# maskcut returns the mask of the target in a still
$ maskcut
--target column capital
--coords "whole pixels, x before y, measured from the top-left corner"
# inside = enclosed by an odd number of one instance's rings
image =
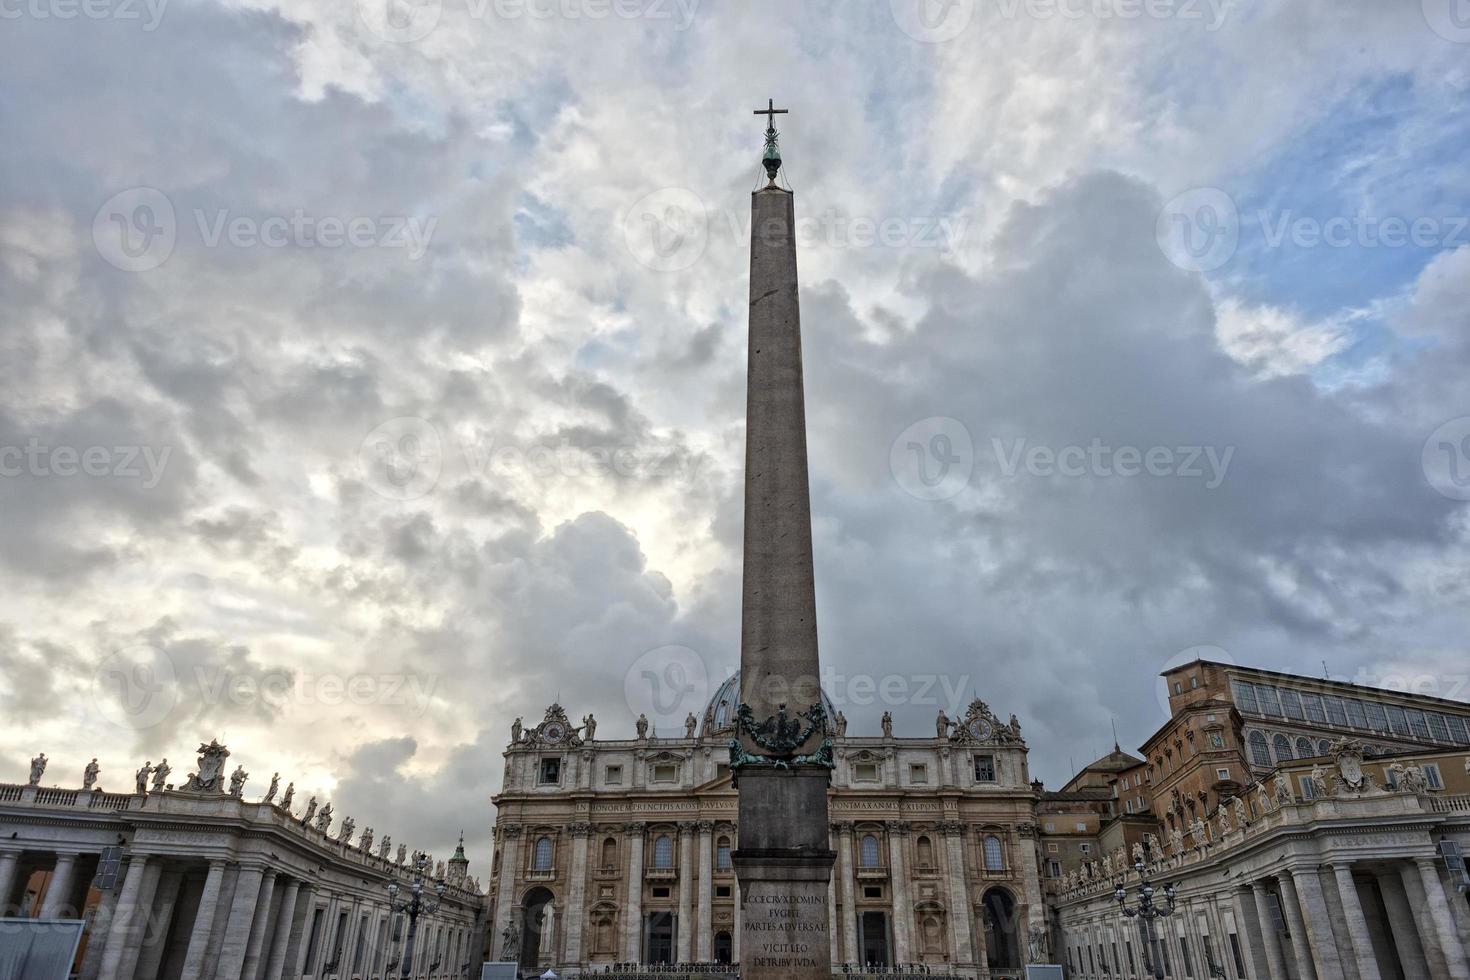
[[[622,828],[624,834],[630,837],[640,837],[645,833],[646,827],[646,823],[642,821],[632,821],[624,824]]]
[[[832,829],[840,835],[845,836],[849,836],[853,833],[854,827],[854,822],[850,820],[840,820],[832,822]]]
[[[570,824],[570,832],[573,837],[587,837],[591,835],[593,831],[593,826],[590,822],[584,821],[579,821]]]
[[[698,832],[701,836],[708,836],[713,833],[715,826],[715,821],[707,819],[698,820],[696,825]]]

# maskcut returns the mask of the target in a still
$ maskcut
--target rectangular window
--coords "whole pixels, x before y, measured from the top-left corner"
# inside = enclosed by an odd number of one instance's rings
[[[1390,731],[1389,723],[1383,705],[1376,702],[1368,701],[1365,706],[1370,729],[1377,732],[1386,732]]]
[[[1308,720],[1320,724],[1325,724],[1327,719],[1324,710],[1322,698],[1319,694],[1305,693],[1301,696],[1304,710]]]
[[[976,782],[996,782],[995,761],[993,755],[975,755],[974,760],[974,773]]]
[[[319,949],[322,929],[322,923],[325,909],[318,908],[314,911],[305,961],[307,970],[313,970],[317,953]]]
[[[1417,709],[1407,709],[1406,713],[1412,733],[1419,738],[1426,739],[1430,737],[1429,727],[1424,712]]]
[[[859,782],[877,782],[879,778],[878,767],[876,763],[856,763],[854,766],[854,781]]]
[[[1217,774],[1217,778],[1221,780],[1230,780],[1230,770],[1227,768],[1217,768],[1216,772]]]
[[[1305,716],[1297,692],[1283,689],[1280,693],[1280,700],[1283,712],[1287,718],[1295,720],[1304,720]]]
[[[1343,700],[1335,697],[1324,697],[1323,701],[1329,723],[1336,726],[1345,727],[1349,724]]]
[[[1346,709],[1348,721],[1352,727],[1365,730],[1369,727],[1363,703],[1356,699],[1346,699]]]
[[[883,899],[883,890],[881,886],[864,886],[864,895],[865,899]]]
[[[1302,798],[1307,801],[1316,797],[1315,787],[1309,775],[1303,775],[1299,777],[1299,782]]]
[[[1438,764],[1434,763],[1426,763],[1422,767],[1427,787],[1432,790],[1439,790],[1444,788],[1444,785]]]
[[[1088,828],[1088,824],[1085,822],[1076,822],[1075,828],[1077,832],[1086,832]]]
[[[678,769],[677,765],[671,764],[658,764],[653,767],[653,782],[658,783],[667,783],[676,782],[678,778]]]
[[[928,782],[927,775],[927,764],[910,764],[910,777],[911,783],[918,784],[925,784]]]
[[[652,896],[655,898],[670,898],[670,889],[666,886],[656,886],[652,888]]]
[[[1404,709],[1395,705],[1390,705],[1387,709],[1388,720],[1393,733],[1398,735],[1407,736],[1411,734],[1409,724]]]
[[[1451,742],[1445,716],[1435,713],[1429,713],[1427,717],[1431,737],[1440,742]]]
[[[727,898],[732,897],[732,888],[728,885],[720,885],[715,887],[715,896],[721,898]]]
[[[1085,854],[1091,854],[1091,843],[1084,842],[1079,844],[1080,853]]]
[[[1188,943],[1184,937],[1180,937],[1180,944],[1181,958],[1183,963],[1184,975],[1189,978],[1194,976],[1192,959]]]
[[[1256,692],[1261,705],[1262,714],[1281,717],[1282,713],[1275,689],[1267,686],[1257,685]]]
[[[549,785],[559,784],[560,778],[560,758],[545,758],[540,761],[539,782],[544,785]]]
[[[1231,932],[1229,936],[1232,956],[1234,963],[1235,976],[1241,980],[1245,980],[1247,973],[1239,940],[1237,933]]]
[[[1059,862],[1053,859],[1048,861],[1048,876],[1054,879],[1061,877],[1061,867]]]
[[[1239,710],[1243,713],[1259,713],[1259,704],[1253,688],[1249,683],[1237,680],[1232,683],[1235,701]]]
[[[1470,744],[1470,728],[1463,717],[1450,715],[1446,719],[1452,739],[1458,744],[1463,745]]]
[[[1055,842],[1047,842],[1047,853],[1058,853],[1059,849],[1059,845]]]
[[[605,783],[608,785],[621,785],[622,781],[622,774],[623,770],[621,765],[608,765],[605,770]]]

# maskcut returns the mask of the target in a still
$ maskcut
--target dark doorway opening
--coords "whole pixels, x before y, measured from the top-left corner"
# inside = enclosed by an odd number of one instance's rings
[[[646,953],[645,962],[653,964],[668,964],[674,962],[675,936],[675,914],[667,911],[655,911],[648,914],[646,926]]]
[[[717,963],[729,964],[732,959],[732,938],[730,933],[721,931],[714,936],[714,958]]]
[[[999,889],[991,889],[985,893],[982,901],[988,965],[992,968],[1012,968],[1021,966],[1015,905],[1014,901],[1008,893]]]
[[[859,921],[859,940],[863,964],[867,965],[886,966],[890,965],[890,952],[887,917],[884,912],[876,911],[862,912]]]
[[[522,929],[519,962],[522,971],[539,971],[543,929],[546,925],[545,906],[553,897],[551,892],[543,887],[532,888],[526,895],[522,907]]]

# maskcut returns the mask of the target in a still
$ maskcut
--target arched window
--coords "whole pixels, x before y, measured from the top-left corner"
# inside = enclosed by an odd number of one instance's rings
[[[985,866],[987,870],[1004,870],[1004,860],[1002,844],[999,837],[992,835],[987,835],[983,841]]]
[[[872,833],[862,836],[860,843],[860,866],[866,868],[876,868],[880,866],[879,849],[878,839]]]
[[[534,846],[533,861],[533,869],[539,871],[550,871],[553,866],[553,844],[549,837],[544,836],[537,839]]]
[[[716,850],[716,868],[720,870],[727,870],[731,868],[731,852],[730,841],[728,837],[723,836],[717,839]]]
[[[615,838],[609,837],[604,840],[602,847],[602,859],[601,863],[603,868],[613,868],[617,866],[617,843]]]
[[[1323,739],[1318,741],[1318,754],[1325,756],[1331,754],[1331,743],[1327,740]]]
[[[917,865],[922,868],[932,868],[934,864],[933,844],[928,836],[919,836],[916,842]]]
[[[673,857],[674,851],[672,838],[665,834],[656,838],[654,846],[654,869],[668,869],[673,868]]]
[[[1296,750],[1298,758],[1310,758],[1316,754],[1311,741],[1304,737],[1299,737],[1296,742]]]
[[[1267,739],[1261,731],[1253,731],[1248,738],[1251,754],[1252,764],[1261,767],[1268,767],[1272,764]]]
[[[1292,760],[1293,756],[1289,740],[1283,734],[1278,734],[1274,736],[1272,743],[1276,761],[1278,763]]]

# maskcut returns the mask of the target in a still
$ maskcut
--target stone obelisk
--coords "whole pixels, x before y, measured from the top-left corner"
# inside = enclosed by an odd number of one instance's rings
[[[740,942],[741,980],[830,980],[828,885],[835,854],[829,847],[827,792],[833,754],[820,689],[805,424],[793,194],[774,183],[781,164],[773,118],[778,111],[768,102],[764,163],[769,183],[752,194],[752,203],[740,703],[729,751],[739,795],[737,851],[732,856],[740,886],[743,915]]]

